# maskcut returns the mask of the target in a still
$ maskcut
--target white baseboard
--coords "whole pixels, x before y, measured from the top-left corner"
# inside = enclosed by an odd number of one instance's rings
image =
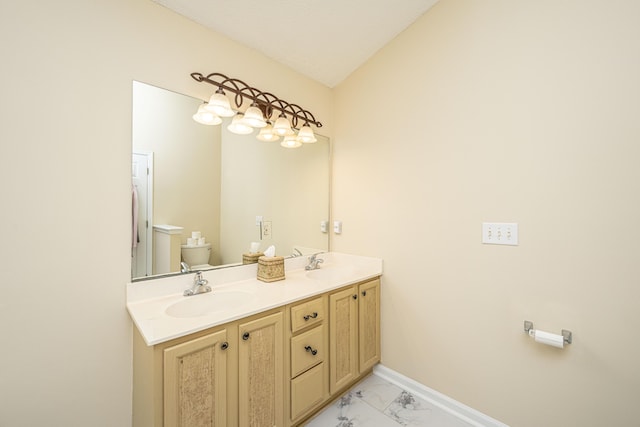
[[[509,427],[509,426],[486,415],[455,400],[395,371],[378,363],[373,369],[373,374],[384,379],[410,393],[434,405],[473,426],[478,427]]]

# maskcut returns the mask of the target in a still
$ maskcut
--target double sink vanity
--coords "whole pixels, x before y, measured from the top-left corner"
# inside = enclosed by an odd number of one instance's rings
[[[380,279],[383,260],[337,253],[326,253],[318,256],[324,260],[318,269],[306,271],[307,256],[285,259],[285,280],[267,283],[256,280],[257,268],[255,264],[232,268],[206,271],[202,274],[213,291],[185,297],[182,292],[191,287],[194,273],[131,283],[127,287],[127,308],[134,322],[134,379],[133,404],[134,426],[295,426],[301,424],[353,384],[368,374],[380,359]]]

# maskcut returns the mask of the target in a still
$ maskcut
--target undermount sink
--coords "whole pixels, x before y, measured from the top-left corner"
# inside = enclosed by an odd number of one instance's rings
[[[226,291],[216,291],[214,288],[213,292],[186,297],[170,305],[165,311],[168,316],[180,318],[198,317],[210,314],[216,312],[220,312],[228,310],[232,308],[237,308],[249,303],[255,298],[254,294],[250,292],[238,290]]]
[[[355,267],[346,265],[348,266],[342,265],[344,266],[322,266],[317,269],[306,272],[306,277],[310,279],[317,280],[334,280],[341,279],[353,274],[357,271]]]

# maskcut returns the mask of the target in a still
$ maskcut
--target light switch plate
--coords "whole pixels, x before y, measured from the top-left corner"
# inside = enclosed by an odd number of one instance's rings
[[[482,244],[512,245],[517,246],[518,244],[518,223],[482,223]]]
[[[272,236],[272,222],[270,221],[263,221],[262,224],[262,239],[270,239]]]

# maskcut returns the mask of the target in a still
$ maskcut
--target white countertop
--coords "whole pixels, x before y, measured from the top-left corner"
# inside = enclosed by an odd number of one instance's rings
[[[257,264],[205,271],[202,276],[209,281],[213,292],[187,297],[183,296],[183,291],[190,288],[193,282],[194,273],[130,283],[127,286],[127,308],[133,321],[148,345],[153,345],[242,318],[345,286],[382,275],[382,259],[331,252],[317,256],[325,260],[318,269],[310,272],[303,270],[307,260],[307,256],[285,259],[285,280],[268,283],[257,280]],[[206,298],[215,298],[216,293],[223,294],[236,291],[247,295],[240,304],[231,304],[224,309],[193,317],[172,317],[165,312],[169,307],[188,298],[193,299],[201,298],[198,302],[206,303]]]

